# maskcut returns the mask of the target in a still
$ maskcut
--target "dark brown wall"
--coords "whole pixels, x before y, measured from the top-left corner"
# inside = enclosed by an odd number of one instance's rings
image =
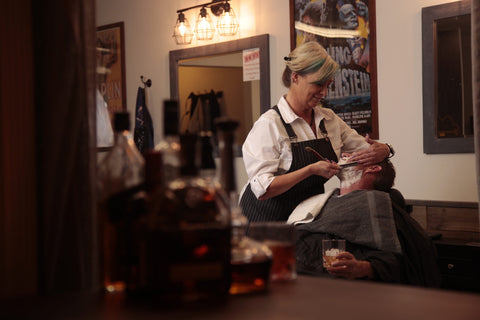
[[[0,277],[1,285],[0,296],[11,296],[35,293],[53,293],[67,291],[90,290],[98,287],[98,243],[95,204],[95,50],[94,46],[95,28],[95,0],[56,0],[44,2],[20,0],[16,1],[2,1],[0,18],[2,22],[1,35],[1,59],[2,65],[0,134],[1,149],[0,172]]]
[[[33,54],[32,31],[30,2],[26,0],[2,1],[0,9],[0,131],[0,290],[0,297],[7,295],[28,294],[36,292],[36,271],[37,267],[36,258],[36,228],[35,147],[34,135]]]

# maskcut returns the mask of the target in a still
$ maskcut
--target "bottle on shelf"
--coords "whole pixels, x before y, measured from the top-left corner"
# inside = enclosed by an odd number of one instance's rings
[[[122,291],[126,289],[130,273],[136,262],[131,241],[132,224],[143,211],[143,191],[145,162],[143,157],[134,144],[130,130],[130,120],[128,112],[114,113],[114,144],[99,164],[98,169],[99,197],[99,208],[101,228],[102,249],[102,274],[104,289],[108,292]]]
[[[210,131],[200,131],[197,144],[197,166],[199,169],[199,175],[208,183],[213,186],[219,187],[219,185],[214,157],[214,152],[212,132]]]
[[[141,293],[161,303],[176,304],[199,304],[222,301],[227,297],[230,284],[230,235],[229,212],[218,196],[218,184],[207,182],[198,173],[196,154],[198,139],[198,135],[181,135],[180,140],[180,176],[172,181],[167,181],[164,188],[156,188],[156,193],[148,192],[148,213],[145,219],[145,230],[140,259],[140,272]]]
[[[246,236],[246,232],[248,224],[247,218],[243,215],[241,207],[239,206],[238,195],[236,191],[233,144],[234,140],[234,132],[238,125],[238,122],[224,118],[218,118],[215,122],[219,139],[220,167],[221,167],[220,180],[222,187],[224,196],[229,204],[231,216],[231,266],[232,276],[231,285],[229,291],[231,295],[262,292],[266,291],[268,287],[272,262],[272,251],[264,244],[256,241]]]
[[[180,166],[180,159],[179,122],[179,113],[178,102],[175,100],[164,100],[164,108],[163,112],[164,116],[164,133],[163,137],[154,149],[162,153],[164,181],[172,181],[179,176]]]

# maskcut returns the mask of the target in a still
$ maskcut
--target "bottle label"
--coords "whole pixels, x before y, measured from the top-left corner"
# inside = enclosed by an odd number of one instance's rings
[[[230,267],[230,227],[216,223],[187,224],[177,227],[162,227],[149,231],[146,238],[144,255],[140,258],[141,264],[140,269],[144,272],[141,276],[146,291],[168,297],[173,295],[181,300],[184,295],[204,297],[223,295],[227,295],[230,285],[231,272]]]
[[[174,264],[170,266],[170,280],[176,282],[180,281],[193,280],[208,280],[221,279],[224,275],[224,271],[225,267],[222,262],[212,262],[208,263],[194,263]]]

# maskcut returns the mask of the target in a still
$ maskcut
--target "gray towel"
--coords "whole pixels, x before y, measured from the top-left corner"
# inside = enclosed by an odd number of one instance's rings
[[[318,232],[330,234],[356,244],[367,246],[376,249],[390,252],[401,253],[401,246],[397,236],[395,224],[393,217],[392,206],[389,194],[384,192],[373,190],[356,190],[340,197],[334,195],[329,199],[316,219],[312,222],[297,226],[298,229],[308,231],[314,233]]]

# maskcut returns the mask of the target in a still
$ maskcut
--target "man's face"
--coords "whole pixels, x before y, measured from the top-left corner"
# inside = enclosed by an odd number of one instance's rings
[[[341,187],[347,187],[357,182],[362,178],[363,170],[360,164],[356,166],[346,167],[341,169],[337,175],[340,181],[341,185]],[[349,155],[347,156],[342,156],[342,157],[338,162],[339,165],[344,164],[351,162],[350,160],[350,156]]]
[[[354,7],[350,4],[344,4],[339,10],[339,14],[340,20],[342,20],[343,21],[345,25],[343,26],[347,29],[356,29],[358,26],[358,19],[357,14]]]
[[[352,53],[352,57],[355,63],[358,64],[361,56],[361,50],[360,46],[356,46],[353,50]]]
[[[315,34],[307,32],[304,32],[304,42],[315,41],[316,41],[316,37]],[[315,25],[313,19],[311,19],[311,17],[307,15],[306,15],[302,18],[302,22],[305,24],[313,26]]]

